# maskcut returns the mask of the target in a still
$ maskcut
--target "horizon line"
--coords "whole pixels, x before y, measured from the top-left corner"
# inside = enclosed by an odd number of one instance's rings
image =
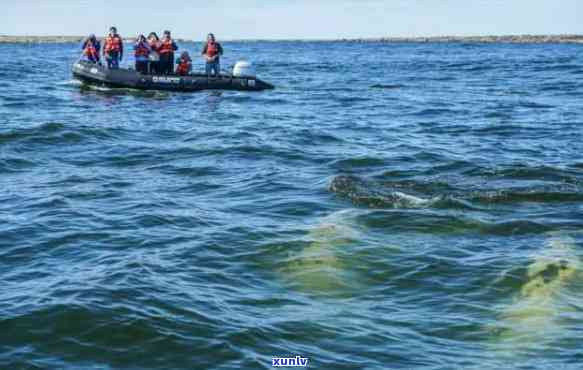
[[[389,35],[381,36],[361,36],[339,37],[315,37],[289,38],[285,37],[279,38],[225,38],[220,40],[227,42],[232,41],[325,41],[352,40],[361,40],[406,39],[430,39],[457,38],[461,39],[466,38],[500,38],[523,37],[543,38],[548,37],[583,38],[583,33],[515,33],[513,34],[469,34],[471,35],[451,34],[417,35],[413,36],[393,36]],[[84,38],[89,35],[42,35],[6,34],[0,33],[0,37],[21,38],[35,38],[39,39],[58,38]],[[197,39],[181,37],[174,37],[178,40],[189,41],[198,41]],[[123,39],[134,39],[134,36],[124,36]],[[98,36],[98,38],[102,38],[106,36]]]

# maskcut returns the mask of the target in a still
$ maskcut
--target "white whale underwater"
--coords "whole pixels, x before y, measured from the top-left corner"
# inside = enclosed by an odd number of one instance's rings
[[[313,227],[309,231],[305,238],[309,245],[300,251],[289,256],[285,261],[285,265],[280,271],[286,281],[295,289],[309,293],[334,294],[352,288],[356,283],[356,279],[343,261],[342,254],[351,252],[347,248],[355,244],[360,238],[360,232],[352,219],[356,214],[351,210],[344,210],[332,214],[323,218]]]
[[[545,246],[537,255],[533,256],[533,262],[527,267],[526,280],[512,303],[504,308],[494,329],[495,348],[497,353],[507,355],[514,355],[539,349],[547,343],[558,337],[566,330],[562,318],[574,312],[572,297],[577,297],[576,292],[569,291],[571,286],[581,274],[582,263],[577,253],[575,242],[570,236],[550,236]]]

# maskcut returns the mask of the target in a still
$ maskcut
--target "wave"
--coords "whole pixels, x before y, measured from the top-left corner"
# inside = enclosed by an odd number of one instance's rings
[[[438,199],[428,199],[398,191],[389,191],[372,183],[355,176],[336,176],[329,185],[329,190],[341,196],[349,198],[352,202],[358,205],[363,205],[372,208],[416,208],[425,207],[435,203]]]
[[[556,91],[562,93],[566,93],[576,91],[579,89],[579,85],[575,82],[569,82],[562,81],[558,82],[553,82],[543,83],[538,89],[543,92],[552,92]]]
[[[470,112],[465,110],[460,110],[445,108],[425,108],[415,112],[408,115],[419,117],[432,117],[446,115],[461,115],[459,114],[466,115]]]
[[[366,168],[382,166],[384,167],[386,164],[385,160],[381,158],[365,156],[365,157],[345,159],[339,160],[335,160],[331,163],[331,167],[345,171],[362,168]]]
[[[215,167],[208,166],[202,167],[180,167],[172,165],[163,165],[147,168],[150,170],[158,171],[161,173],[182,176],[184,177],[199,178],[206,176],[216,176],[221,174],[221,170]]]
[[[457,213],[443,213],[438,210],[418,209],[402,209],[374,209],[367,213],[359,216],[357,220],[359,224],[371,231],[380,230],[386,234],[411,232],[430,235],[447,234],[478,234],[503,237],[523,235],[538,235],[561,229],[564,225],[547,225],[543,223],[524,219],[497,222],[485,220],[481,218]]]
[[[583,187],[578,184],[549,184],[507,188],[488,189],[481,185],[482,189],[466,189],[451,185],[446,182],[433,182],[409,180],[384,181],[368,180],[352,175],[347,176],[343,175],[334,177],[329,186],[329,190],[334,193],[349,200],[355,204],[372,208],[447,208],[478,209],[485,205],[494,204],[547,203],[555,203],[578,202],[583,201]]]
[[[479,192],[475,195],[469,196],[469,201],[486,204],[510,204],[530,202],[535,203],[554,203],[577,202],[583,201],[583,192],[579,189],[571,187],[548,187],[547,189],[543,188],[507,189]]]
[[[533,109],[549,109],[556,108],[556,106],[552,105],[539,103],[532,101],[521,101],[516,104],[516,107],[526,108]]]
[[[544,166],[535,166],[517,165],[507,168],[493,168],[476,166],[463,173],[466,175],[476,177],[483,177],[489,180],[514,180],[529,181],[527,180],[550,182],[563,185],[567,184],[572,185],[583,186],[583,174],[577,171],[578,165],[574,164],[572,169],[560,167]]]
[[[569,64],[563,63],[561,64],[550,64],[546,66],[537,66],[531,69],[534,72],[557,72],[576,71],[580,71],[581,69],[581,65],[575,64]]]
[[[360,103],[365,103],[371,101],[372,99],[367,97],[357,96],[352,96],[350,97],[337,97],[332,101],[336,104],[339,104],[344,107],[356,105]]]
[[[107,140],[114,139],[115,135],[112,131],[93,126],[76,126],[68,125],[58,122],[49,122],[30,128],[20,128],[5,132],[0,132],[0,146],[18,142],[25,142],[28,144],[56,144],[60,145],[71,144],[95,140]]]
[[[61,131],[65,128],[64,124],[56,122],[48,122],[32,128],[28,128],[18,129],[2,133],[0,131],[0,144],[8,143],[13,141],[17,141],[25,138],[36,137],[43,137],[47,134],[53,134]]]
[[[467,131],[475,135],[489,135],[498,136],[509,137],[513,135],[519,135],[523,132],[527,130],[533,131],[532,129],[526,125],[514,124],[496,124],[477,128],[473,128]]]
[[[375,85],[371,85],[370,88],[375,89],[400,89],[406,86],[399,84],[373,84]]]
[[[37,163],[26,159],[20,158],[2,158],[0,161],[0,173],[12,173],[21,172],[27,170],[29,170],[37,165]]]
[[[457,71],[462,72],[475,72],[495,70],[495,69],[500,68],[496,64],[491,61],[482,61],[478,62],[469,62],[453,63],[445,64],[441,67],[445,70]]]
[[[100,368],[119,367],[120,353],[132,352],[132,365],[141,368],[152,368],[152,361],[148,354],[158,351],[160,347],[171,348],[178,353],[187,353],[193,342],[199,340],[179,327],[195,326],[206,337],[196,345],[209,353],[218,353],[218,342],[211,339],[220,336],[219,327],[224,330],[232,326],[219,314],[213,314],[199,308],[188,308],[186,303],[179,307],[169,303],[155,294],[150,297],[133,293],[130,300],[126,289],[120,282],[127,281],[127,274],[109,274],[110,280],[119,281],[113,287],[109,284],[82,284],[78,286],[67,286],[63,289],[50,288],[54,297],[44,292],[35,300],[28,300],[37,310],[24,314],[3,318],[0,327],[4,332],[21,333],[12,337],[11,346],[19,349],[8,359],[0,354],[0,360],[4,365],[8,361],[15,368],[39,368],[39,363],[43,364],[40,368],[63,368],[63,360],[59,353],[69,353],[66,368],[77,368],[74,364],[83,364],[81,368],[96,368],[86,363],[100,364]],[[160,367],[182,368],[181,361],[168,357],[159,362]],[[90,288],[99,288],[101,299],[89,293]],[[110,296],[116,296],[115,303],[106,303]],[[69,304],[47,304],[47,302],[64,301]],[[36,347],[34,356],[29,349],[30,345]]]

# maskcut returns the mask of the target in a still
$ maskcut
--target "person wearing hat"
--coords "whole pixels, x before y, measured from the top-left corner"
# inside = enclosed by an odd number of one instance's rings
[[[108,36],[105,38],[105,42],[103,50],[103,55],[105,58],[109,69],[118,69],[120,61],[123,59],[123,41],[117,32],[116,27],[111,27]]]
[[[207,37],[207,42],[203,49],[202,54],[206,62],[206,74],[210,77],[213,73],[217,77],[220,73],[220,57],[223,53],[223,49],[220,43],[216,42],[214,34],[210,33]]]
[[[158,73],[168,75],[174,73],[174,65],[175,59],[174,52],[179,49],[175,42],[172,40],[170,31],[164,31],[164,35],[160,43],[158,50],[160,56],[159,67],[160,71]]]

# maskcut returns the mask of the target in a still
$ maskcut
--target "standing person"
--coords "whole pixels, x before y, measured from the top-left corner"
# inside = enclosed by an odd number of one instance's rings
[[[123,59],[123,41],[117,32],[116,27],[111,27],[109,31],[109,35],[105,38],[105,44],[103,50],[103,55],[107,61],[107,65],[109,69],[118,69],[120,61]]]
[[[83,41],[82,46],[83,54],[81,60],[97,64],[100,62],[100,50],[101,46],[99,41],[97,40],[95,35],[91,34],[90,36]]]
[[[159,74],[160,72],[159,63],[160,59],[160,55],[158,52],[160,45],[160,40],[158,36],[155,32],[151,32],[148,36],[148,42],[151,50],[149,56],[149,70],[151,74]]]
[[[207,77],[214,73],[215,77],[220,75],[220,57],[223,53],[223,49],[220,43],[216,42],[214,34],[210,33],[207,37],[207,42],[203,49],[202,54],[205,59],[206,63],[206,71]]]
[[[160,44],[158,51],[160,55],[160,74],[164,74],[166,75],[173,74],[174,70],[174,63],[175,59],[174,55],[174,51],[178,50],[178,47],[174,41],[172,40],[170,31],[164,31],[164,35]]]
[[[135,70],[140,73],[144,74],[148,74],[148,70],[149,56],[151,49],[144,35],[140,34],[137,39],[135,46],[134,44],[135,60]]]

